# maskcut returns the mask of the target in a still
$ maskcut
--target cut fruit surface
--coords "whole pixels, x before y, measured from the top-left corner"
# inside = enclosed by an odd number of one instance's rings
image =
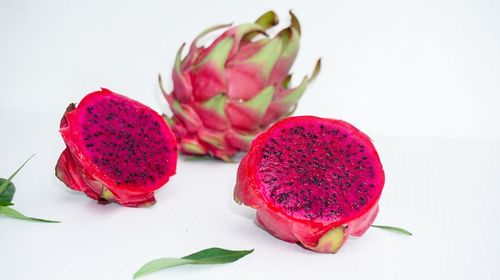
[[[73,103],[69,106],[61,121],[60,132],[66,144],[67,148],[61,155],[56,168],[56,175],[70,188],[84,192],[90,197],[104,202],[113,201],[126,206],[140,206],[155,203],[153,192],[164,185],[175,172],[177,157],[176,140],[163,118],[150,108],[138,102],[112,92],[106,89],[88,94],[76,107]]]
[[[257,209],[257,219],[266,229],[279,238],[289,241],[302,243],[305,247],[322,252],[336,252],[349,235],[361,236],[375,219],[378,209],[378,201],[384,185],[384,172],[377,152],[369,137],[350,124],[340,120],[326,119],[310,116],[287,118],[277,123],[267,131],[259,135],[252,143],[249,153],[245,156],[240,164],[235,192],[235,199]],[[339,246],[322,246],[319,240],[326,240]],[[344,238],[338,241],[338,232],[343,232]],[[336,237],[336,242],[331,241],[332,236]]]

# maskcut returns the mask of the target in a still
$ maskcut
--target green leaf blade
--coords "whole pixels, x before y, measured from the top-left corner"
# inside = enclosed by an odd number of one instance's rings
[[[221,248],[214,247],[208,249],[202,250],[184,257],[182,258],[185,259],[192,260],[198,263],[209,264],[213,264],[228,263],[233,262],[253,252],[253,250],[243,250],[237,251],[229,250]]]
[[[12,182],[8,182],[5,188],[2,189],[4,190],[0,192],[0,206],[6,206],[7,204],[12,202],[14,194],[16,190],[14,185]],[[0,185],[3,185],[7,180],[8,179],[0,178]]]
[[[26,216],[18,211],[12,208],[7,206],[2,206],[4,207],[0,207],[0,215],[3,215],[11,218],[35,222],[52,223],[60,223],[60,221],[56,221],[43,219]]]
[[[390,226],[378,225],[370,225],[373,227],[382,229],[398,233],[410,236],[414,235],[413,234],[407,230],[402,228]]]
[[[176,266],[191,264],[199,265],[200,264],[218,264],[231,263],[253,252],[255,250],[244,250],[236,251],[213,247],[214,248],[208,248],[181,258],[160,258],[149,262],[142,266],[134,275],[134,279],[141,277],[160,270]]]
[[[171,267],[183,265],[188,264],[193,262],[193,261],[185,259],[179,258],[160,258],[151,261],[145,264],[134,274],[133,278],[136,279],[157,271]]]
[[[34,154],[33,154],[12,174],[0,185],[0,193],[3,193],[4,191],[12,180],[23,167],[36,155]]]

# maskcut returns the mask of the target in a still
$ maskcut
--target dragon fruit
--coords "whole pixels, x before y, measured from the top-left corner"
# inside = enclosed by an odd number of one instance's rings
[[[193,155],[209,155],[229,162],[238,151],[247,151],[251,142],[257,134],[276,121],[291,114],[296,107],[299,99],[310,82],[316,77],[320,69],[319,59],[311,77],[305,77],[297,87],[290,87],[291,75],[288,73],[298,53],[301,29],[298,19],[290,12],[292,25],[282,30],[272,39],[264,32],[278,23],[277,15],[271,11],[264,14],[253,23],[244,24],[230,28],[221,35],[208,47],[198,47],[198,41],[211,32],[231,25],[221,25],[209,28],[195,38],[186,57],[181,58],[184,45],[178,50],[172,74],[173,82],[173,90],[169,95],[164,88],[160,76],[160,86],[174,116],[170,118],[165,116],[180,144],[181,152]]]
[[[69,105],[60,123],[60,132],[66,145],[66,149],[62,153],[56,165],[56,176],[70,188],[84,193],[91,198],[97,200],[101,203],[115,202],[121,205],[132,207],[147,206],[155,203],[154,191],[166,184],[170,176],[175,174],[177,158],[177,143],[175,137],[161,116],[148,107],[138,102],[104,89],[84,96],[77,108],[74,103]]]
[[[377,152],[369,137],[348,123],[340,120],[326,119],[311,116],[289,117],[280,121],[258,136],[252,143],[250,150],[240,163],[234,195],[237,202],[257,209],[256,218],[259,224],[277,238],[290,242],[297,242],[307,248],[317,252],[330,253],[337,252],[349,236],[362,236],[373,222],[378,212],[378,203],[384,184],[384,172]]]

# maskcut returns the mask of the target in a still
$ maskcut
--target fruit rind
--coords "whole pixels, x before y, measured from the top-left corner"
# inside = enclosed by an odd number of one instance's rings
[[[112,92],[106,89],[90,93],[76,107],[74,103],[69,105],[61,120],[60,132],[67,146],[60,156],[55,169],[57,178],[70,188],[84,193],[91,198],[103,204],[113,202],[130,207],[142,207],[151,205],[155,203],[154,191],[163,186],[175,172],[177,157],[177,144],[174,136],[162,117],[149,108],[138,102]],[[103,100],[119,101],[133,109],[148,115],[158,128],[155,133],[165,136],[162,148],[171,150],[163,164],[166,169],[160,171],[164,174],[157,177],[153,183],[147,185],[143,184],[125,184],[117,185],[112,177],[99,167],[91,159],[81,139],[81,114],[88,104],[98,104]],[[132,118],[129,123],[122,119],[123,124],[128,123],[127,129],[135,129]],[[119,129],[120,133],[128,131]],[[145,138],[152,137],[143,134]],[[104,141],[110,141],[106,137]],[[149,141],[144,143],[153,144]],[[148,155],[144,152],[143,157]]]
[[[357,212],[348,219],[342,219],[331,221],[326,221],[306,219],[289,215],[264,196],[260,188],[261,183],[257,176],[259,161],[262,157],[262,151],[268,139],[274,130],[282,129],[287,122],[308,121],[332,121],[340,124],[350,131],[354,135],[360,135],[373,150],[374,161],[380,163],[380,169],[377,169],[380,184],[377,188],[381,191],[384,183],[384,176],[378,155],[369,138],[353,126],[340,120],[332,120],[319,118],[311,116],[289,117],[279,122],[265,132],[261,134],[253,141],[248,154],[244,156],[238,169],[237,181],[234,192],[235,201],[257,209],[256,217],[259,224],[265,229],[278,238],[290,242],[297,242],[311,250],[324,253],[336,253],[350,236],[362,236],[373,222],[378,212],[378,197],[371,200],[362,211]],[[376,193],[380,197],[380,192]]]
[[[190,155],[206,155],[226,161],[231,161],[238,151],[246,152],[249,147],[249,138],[252,139],[271,124],[293,113],[300,98],[309,84],[319,72],[319,63],[310,78],[305,77],[297,87],[290,86],[291,77],[290,70],[299,51],[300,39],[300,24],[294,14],[290,12],[290,25],[272,37],[265,32],[278,23],[278,17],[272,10],[265,13],[254,22],[233,26],[227,29],[208,46],[198,46],[200,39],[212,31],[222,28],[226,28],[231,25],[218,25],[205,30],[192,41],[188,54],[182,57],[183,45],[178,50],[172,72],[173,89],[170,93],[164,89],[161,79],[159,81],[161,90],[171,109],[173,116],[166,118],[177,138],[181,152]],[[222,141],[205,141],[201,134],[206,134],[207,130]]]

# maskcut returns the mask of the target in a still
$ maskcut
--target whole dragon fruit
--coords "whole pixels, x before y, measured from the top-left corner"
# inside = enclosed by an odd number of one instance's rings
[[[236,201],[257,209],[257,221],[274,236],[289,242],[298,242],[305,247],[318,252],[336,253],[350,235],[361,236],[373,222],[378,212],[378,203],[384,184],[384,172],[377,152],[369,137],[351,125],[341,120],[325,119],[309,116],[287,118],[280,121],[258,136],[252,143],[250,150],[240,163],[234,195]]]
[[[154,191],[163,186],[175,172],[177,159],[177,145],[175,137],[161,116],[145,105],[105,89],[86,95],[77,106],[70,103],[60,123],[60,132],[66,145],[66,149],[62,153],[56,165],[56,176],[70,188],[84,193],[101,203],[113,201],[125,206],[134,207],[151,205],[155,202]]]
[[[244,24],[230,28],[221,35],[208,47],[198,47],[198,41],[205,35],[215,30],[227,27],[230,25],[220,25],[207,29],[195,38],[186,57],[181,59],[182,52],[184,45],[178,50],[172,75],[173,81],[173,91],[169,94],[164,90],[160,76],[160,86],[174,116],[170,118],[165,116],[180,143],[180,150],[184,153],[194,155],[210,155],[216,158],[228,161],[239,151],[247,151],[251,142],[257,134],[276,121],[291,114],[297,105],[299,99],[310,82],[316,77],[320,69],[319,59],[311,78],[304,77],[300,85],[294,88],[290,87],[291,74],[288,73],[298,53],[301,29],[298,21],[291,11],[291,26],[279,32],[274,38],[267,37],[266,30],[277,24],[278,19],[275,13],[271,11],[264,14],[253,23]]]

